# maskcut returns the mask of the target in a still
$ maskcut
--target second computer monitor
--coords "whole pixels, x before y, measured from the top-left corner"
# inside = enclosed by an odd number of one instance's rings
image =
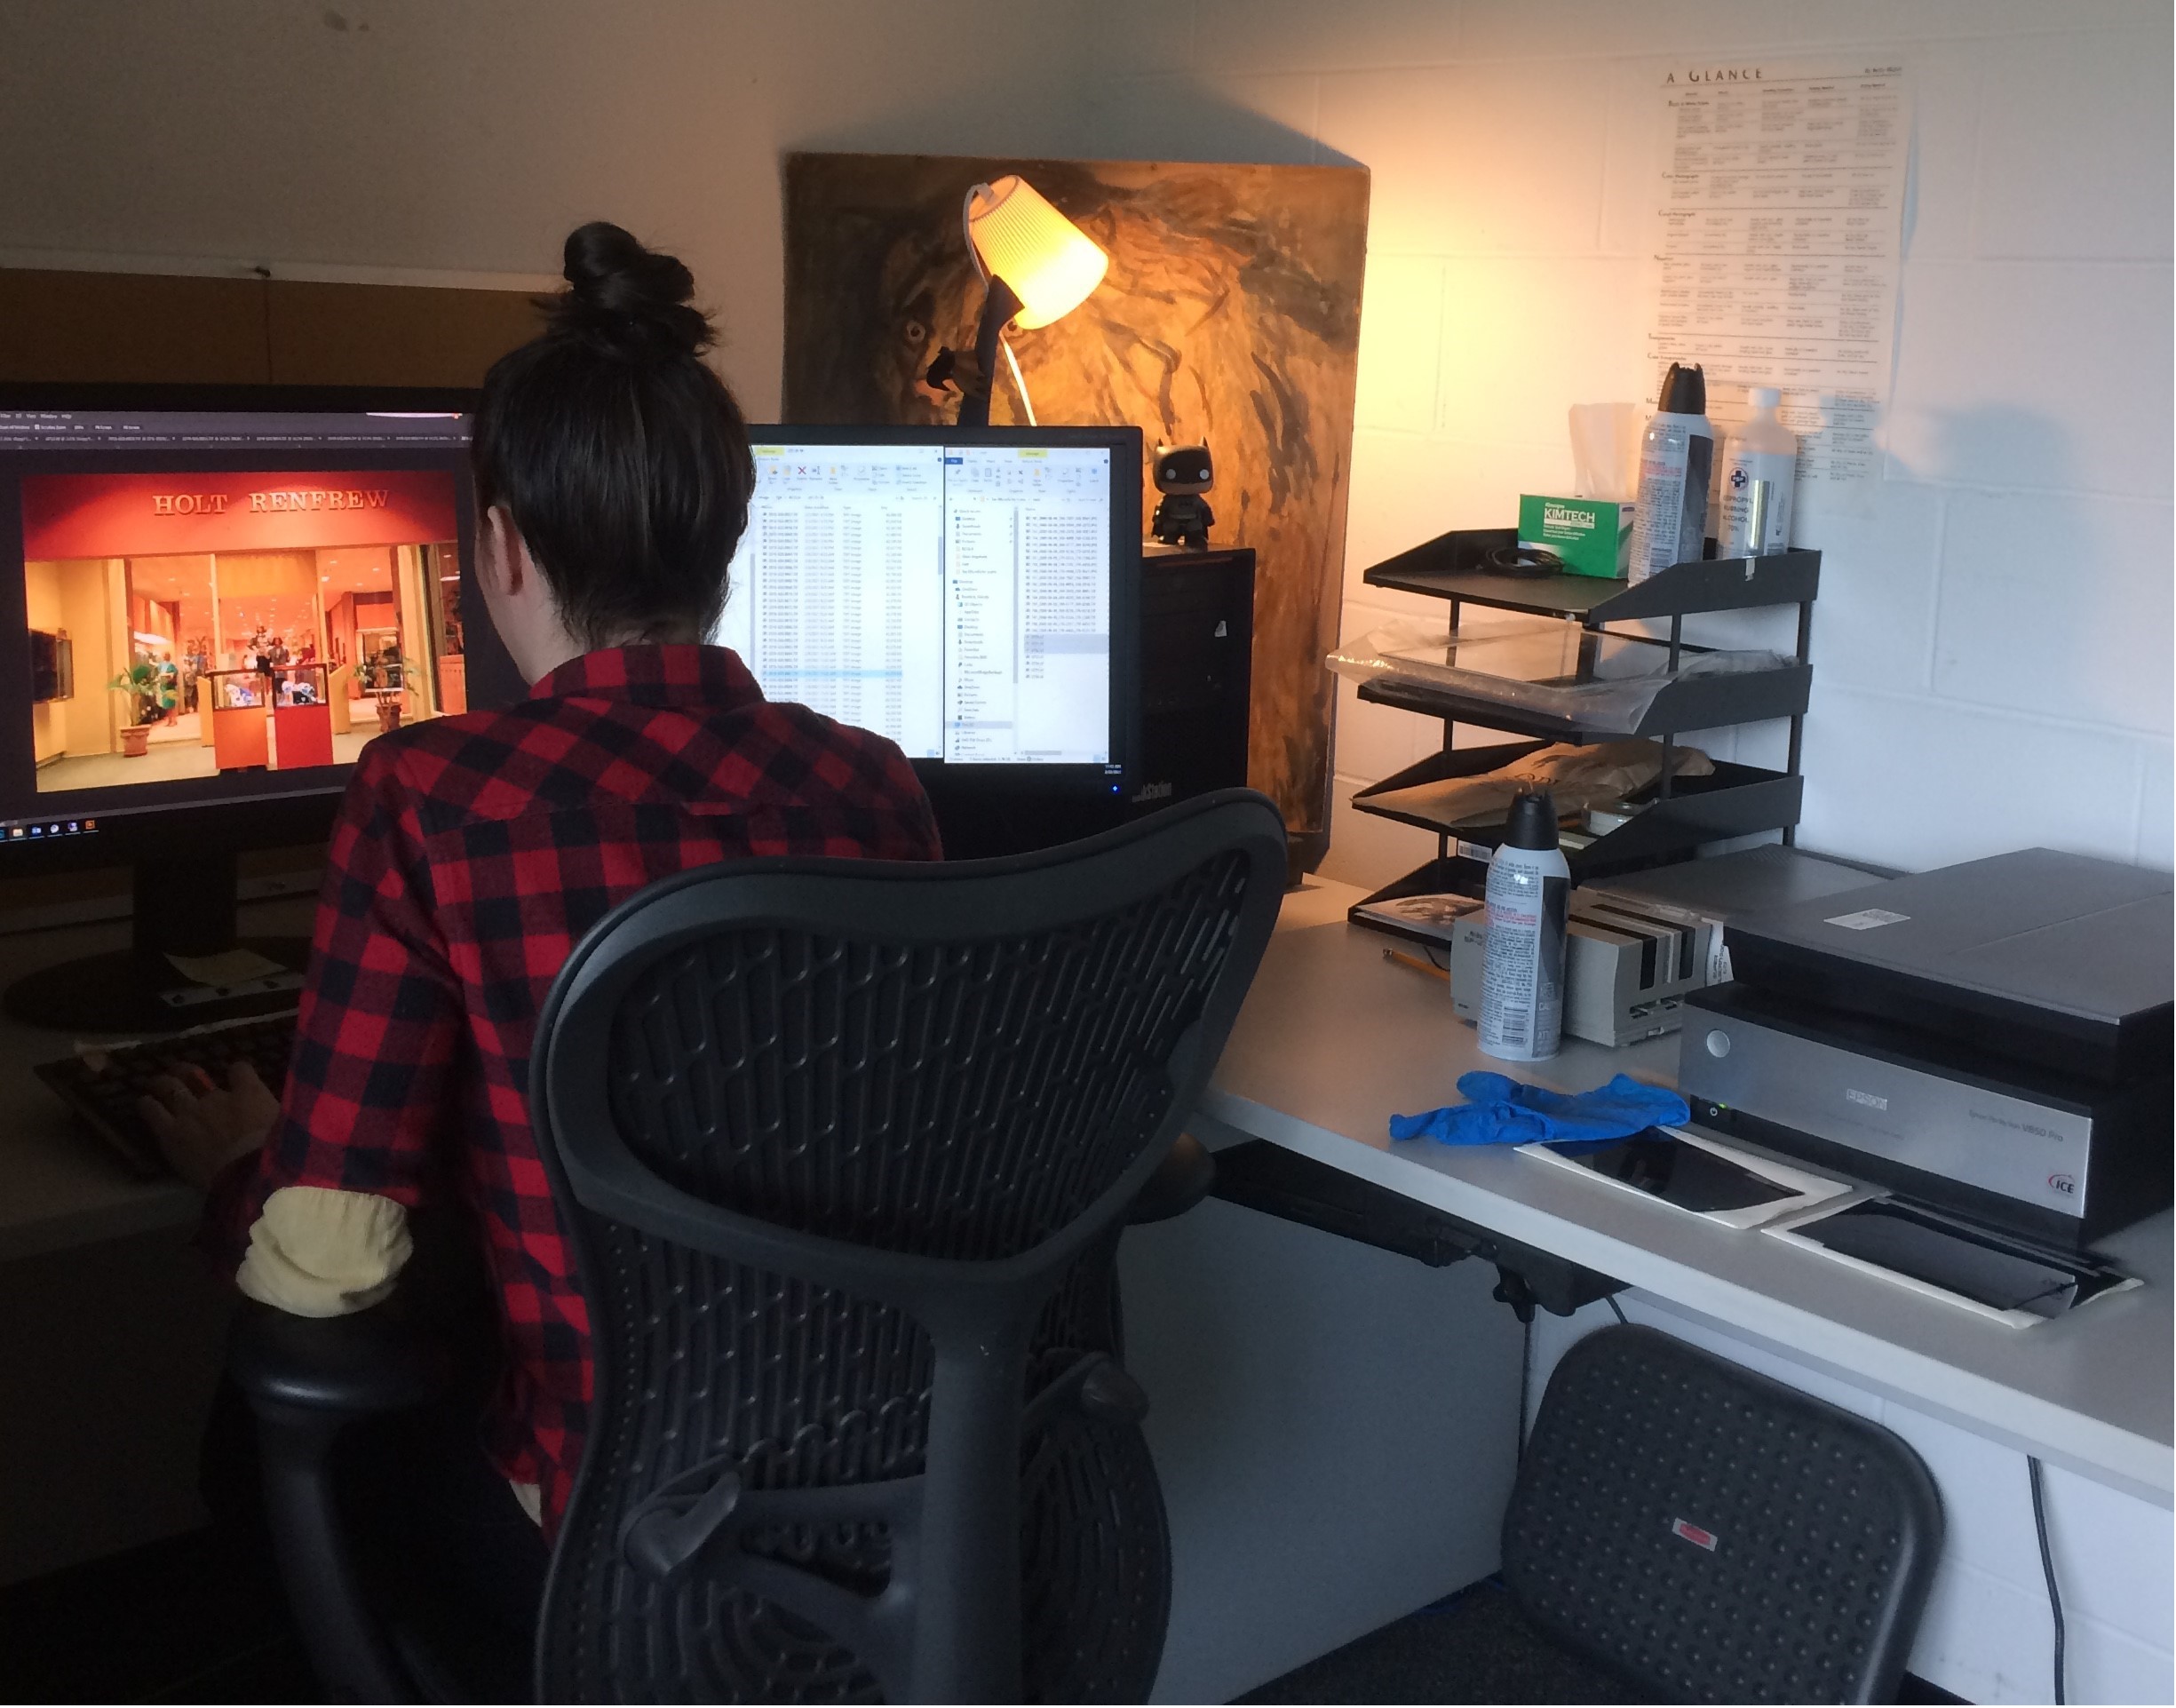
[[[717,640],[740,654],[771,699],[794,701],[895,741],[939,795],[1089,795],[1122,801],[1133,746],[1141,471],[1141,436],[1132,428],[984,429],[752,427],[756,490]]]

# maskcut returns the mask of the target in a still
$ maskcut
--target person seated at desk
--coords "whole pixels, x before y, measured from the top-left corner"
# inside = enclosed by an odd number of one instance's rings
[[[605,223],[574,232],[547,332],[492,367],[475,417],[473,457],[480,518],[476,569],[488,614],[532,691],[520,704],[406,725],[364,747],[333,835],[282,1106],[243,1068],[226,1088],[166,1083],[143,1110],[179,1173],[209,1185],[208,1225],[249,1297],[306,1315],[357,1312],[385,1298],[411,1249],[406,1218],[449,1184],[480,1226],[500,1299],[506,1372],[484,1422],[498,1497],[555,1530],[578,1466],[592,1375],[585,1310],[529,1126],[525,1077],[539,1008],[576,942],[611,908],[651,882],[695,865],[758,854],[941,858],[931,806],[897,746],[796,704],[770,703],[734,652],[705,643],[719,618],[755,480],[742,412],[699,354],[713,339],[684,266]]]

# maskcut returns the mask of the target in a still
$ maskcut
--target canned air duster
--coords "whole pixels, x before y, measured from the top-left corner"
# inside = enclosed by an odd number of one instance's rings
[[[1525,1062],[1556,1055],[1561,1040],[1568,894],[1568,865],[1561,849],[1553,798],[1545,788],[1520,793],[1513,801],[1504,838],[1489,866],[1485,892],[1488,926],[1478,1029],[1481,1051],[1500,1060]]]

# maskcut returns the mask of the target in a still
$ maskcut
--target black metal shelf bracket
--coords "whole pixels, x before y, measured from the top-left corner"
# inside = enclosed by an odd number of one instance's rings
[[[1471,1257],[1489,1263],[1499,1271],[1494,1296],[1511,1307],[1521,1323],[1530,1323],[1537,1307],[1567,1317],[1583,1306],[1625,1290],[1626,1284],[1546,1251],[1527,1245],[1263,1140],[1252,1140],[1218,1151],[1212,1195],[1234,1204],[1441,1267]]]
[[[1808,603],[1817,595],[1821,552],[1800,549],[1757,558],[1702,559],[1680,562],[1636,583],[1580,576],[1511,576],[1484,568],[1489,553],[1515,543],[1515,529],[1454,530],[1363,570],[1364,584],[1528,614],[1574,618],[1592,627],[1613,622]]]
[[[1673,685],[1651,707],[1640,732],[1659,738],[1664,757],[1656,801],[1667,806],[1681,797],[1672,758],[1678,732],[1786,719],[1790,731],[1784,779],[1795,783],[1801,773],[1805,711],[1810,695],[1812,604],[1818,592],[1822,553],[1801,548],[1757,558],[1704,558],[1674,564],[1635,584],[1582,576],[1513,576],[1486,568],[1489,555],[1516,543],[1515,528],[1452,530],[1365,569],[1363,583],[1447,600],[1450,632],[1458,633],[1463,604],[1575,620],[1592,630],[1619,621],[1668,618],[1668,667],[1675,671],[1684,651],[1683,618],[1689,615],[1797,605],[1795,669]],[[1370,682],[1359,690],[1362,698],[1442,719],[1442,756],[1454,752],[1458,722],[1533,738],[1584,745],[1617,737],[1584,729],[1576,719],[1501,711],[1493,714],[1483,698]],[[1778,830],[1785,845],[1795,845],[1802,788],[1751,791],[1742,797],[1743,808],[1777,822],[1716,827],[1724,837]],[[1637,819],[1598,839],[1584,864],[1594,869],[1681,856],[1693,848],[1664,850],[1656,837],[1631,838]],[[1354,796],[1355,808],[1438,830],[1438,864],[1450,858],[1455,836],[1413,816],[1372,805],[1365,797],[1420,779],[1418,766]],[[1659,844],[1632,855],[1633,842]],[[1703,808],[1703,817],[1723,806],[1718,800]]]

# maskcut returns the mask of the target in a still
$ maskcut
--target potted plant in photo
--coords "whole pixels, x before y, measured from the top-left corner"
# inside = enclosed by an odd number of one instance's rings
[[[390,732],[401,727],[404,708],[409,703],[407,685],[417,667],[414,660],[404,655],[381,660],[376,667],[370,689],[376,696],[377,711],[381,732]]]
[[[132,722],[122,731],[122,753],[129,758],[147,755],[151,727],[163,719],[176,703],[174,685],[158,664],[147,659],[139,659],[108,683],[109,690],[129,695]]]

